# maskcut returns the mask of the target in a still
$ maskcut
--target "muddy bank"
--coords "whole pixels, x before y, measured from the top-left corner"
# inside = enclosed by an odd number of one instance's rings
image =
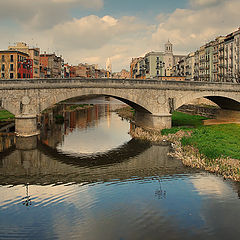
[[[228,158],[207,159],[204,155],[200,154],[198,149],[197,149],[192,146],[185,146],[183,147],[181,143],[181,139],[186,136],[191,136],[191,131],[179,131],[174,134],[165,135],[161,135],[161,133],[147,130],[138,127],[131,130],[130,133],[133,138],[138,138],[158,143],[162,142],[166,142],[166,141],[170,143],[173,151],[169,155],[182,161],[183,164],[190,167],[195,168],[203,169],[210,172],[222,175],[226,179],[230,179],[236,181],[240,181],[240,161],[236,159]]]
[[[132,107],[127,106],[125,107],[124,107],[114,110],[114,112],[115,112],[121,117],[128,120],[133,121],[134,121],[134,113],[135,113],[134,109],[130,108]]]

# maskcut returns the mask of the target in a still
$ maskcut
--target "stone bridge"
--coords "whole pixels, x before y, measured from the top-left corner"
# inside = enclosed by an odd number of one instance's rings
[[[136,110],[135,119],[136,124],[147,128],[156,129],[171,128],[171,113],[176,109],[183,105],[188,103],[195,99],[203,97],[208,99],[214,102],[224,109],[235,110],[240,110],[240,85],[228,83],[220,83],[176,81],[168,81],[121,79],[82,79],[75,78],[71,79],[56,79],[0,80],[0,107],[4,108],[15,115],[15,123],[16,133],[21,136],[30,136],[38,134],[36,120],[38,115],[44,110],[63,100],[81,96],[97,95],[110,96],[120,100],[134,108]]]

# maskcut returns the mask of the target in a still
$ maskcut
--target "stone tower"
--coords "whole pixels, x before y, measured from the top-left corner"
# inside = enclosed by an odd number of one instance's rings
[[[168,41],[165,45],[165,54],[172,54],[173,52],[173,46],[169,40]]]
[[[110,58],[108,58],[106,62],[106,70],[110,73],[112,73],[112,64]]]

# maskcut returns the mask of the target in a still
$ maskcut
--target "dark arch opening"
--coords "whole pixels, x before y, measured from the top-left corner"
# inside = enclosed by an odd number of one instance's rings
[[[228,110],[231,110],[240,111],[240,103],[232,99],[224,97],[218,96],[207,96],[209,97],[204,97],[206,98],[217,104],[220,108]]]
[[[146,113],[150,113],[150,114],[152,113],[145,108],[140,105],[133,102],[129,100],[119,97],[113,95],[101,94],[89,94],[87,95],[81,95],[66,99],[61,101],[55,104],[64,103],[66,101],[70,101],[76,99],[83,100],[92,99],[100,97],[111,97],[120,101],[128,105],[137,111]],[[52,106],[42,110],[42,112],[47,109],[50,108],[54,107]]]

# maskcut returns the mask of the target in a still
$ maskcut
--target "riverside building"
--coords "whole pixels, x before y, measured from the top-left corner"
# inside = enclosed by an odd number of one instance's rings
[[[164,52],[154,51],[148,53],[143,57],[137,58],[133,58],[131,63],[130,64],[130,70],[131,78],[150,79],[161,79],[164,77],[168,77],[173,76],[174,71],[173,70],[173,66],[179,61],[186,56],[184,55],[174,55],[173,52],[173,47],[172,43],[168,40],[169,41],[165,44],[165,48]]]
[[[26,43],[22,42],[17,42],[15,46],[10,46],[9,45],[8,50],[14,50],[18,51],[23,52],[29,55],[29,59],[33,60],[32,61],[33,68],[32,78],[39,78],[40,76],[40,48],[35,48],[37,47],[30,48]]]
[[[27,53],[22,52],[14,50],[2,50],[4,51],[0,51],[0,61],[1,71],[0,78],[1,80],[8,79],[32,78],[33,76],[33,68],[32,61]]]
[[[202,46],[194,53],[194,64],[190,65],[195,67],[190,71],[189,62],[192,62],[193,60],[189,61],[190,54],[185,58],[184,58],[175,65],[173,69],[178,69],[179,71],[175,71],[177,75],[181,76],[182,72],[180,70],[184,64],[184,72],[187,80],[203,81],[214,82],[240,82],[240,27],[239,29],[225,36],[219,36],[214,40],[209,42]]]

